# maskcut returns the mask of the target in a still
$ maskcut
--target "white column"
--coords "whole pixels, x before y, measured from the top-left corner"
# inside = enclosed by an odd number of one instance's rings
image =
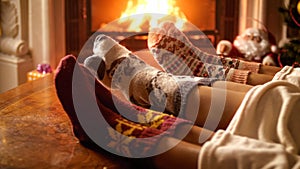
[[[248,0],[240,0],[239,18],[239,34],[240,34],[246,29],[247,23],[247,10],[248,12],[247,8],[247,4]]]
[[[29,44],[34,62],[35,67],[37,64],[44,63],[50,64],[54,70],[57,65],[58,60],[65,55],[65,36],[64,13],[64,0],[29,0]]]
[[[7,34],[0,37],[0,93],[17,86],[27,81],[26,74],[30,71],[36,68],[37,64],[42,63],[49,63],[53,69],[55,69],[59,61],[65,54],[65,29],[64,0],[0,0],[2,7],[6,9],[1,11],[1,22],[3,31]],[[28,54],[28,50],[30,51],[30,55]]]
[[[240,11],[239,24],[239,31],[240,35],[246,28],[251,27],[263,28],[266,22],[266,16],[267,0],[240,0],[240,6],[239,13]]]
[[[50,48],[52,43],[50,38],[49,25],[50,25],[49,20],[48,0],[29,0],[29,45],[30,47],[34,65],[37,66],[37,64],[43,63],[52,64],[50,59],[49,59],[51,55],[50,52]]]
[[[252,26],[255,27],[265,29],[266,19],[266,13],[267,9],[266,11],[267,0],[256,0],[252,1],[255,3],[253,10],[253,15],[254,13],[253,18],[255,20],[252,20]]]
[[[27,0],[0,0],[1,4],[1,22],[2,34],[0,38],[0,93],[12,88],[16,87],[20,84],[27,82],[26,73],[33,68],[32,64],[32,60],[28,52],[28,15]]]

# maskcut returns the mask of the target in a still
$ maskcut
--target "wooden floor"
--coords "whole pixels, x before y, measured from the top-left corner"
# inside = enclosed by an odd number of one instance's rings
[[[11,169],[16,169],[20,168],[24,169],[63,168],[85,168],[106,169],[133,168],[131,163],[126,159],[114,156],[104,152],[92,150],[81,145],[73,134],[71,124],[56,95],[53,76],[49,75],[44,78],[27,83],[0,95],[0,168]]]

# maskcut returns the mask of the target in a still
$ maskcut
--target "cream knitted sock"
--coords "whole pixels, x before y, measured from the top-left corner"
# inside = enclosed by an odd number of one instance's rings
[[[214,78],[222,80],[228,80],[241,83],[241,80],[235,81],[235,78],[227,77],[229,70],[231,74],[236,70],[231,70],[229,68],[240,69],[234,73],[241,78],[246,75],[248,76],[249,72],[258,72],[260,67],[260,63],[247,62],[236,59],[219,57],[219,56],[206,53],[194,46],[184,34],[184,33],[177,29],[173,23],[169,22],[164,22],[158,27],[151,30],[148,37],[148,46],[151,52],[154,56],[159,64],[168,72],[173,74],[182,75],[192,75],[200,77],[205,77]],[[243,81],[247,81],[247,77],[244,77]]]
[[[209,85],[210,81],[198,79],[194,79],[190,77],[177,77],[157,69],[148,65],[128,50],[109,37],[104,35],[99,35],[96,39],[94,45],[94,55],[89,57],[84,61],[84,65],[87,67],[104,82],[107,86],[121,90],[128,99],[137,105],[159,111],[166,112],[170,114],[177,115],[183,110],[186,103],[186,99],[191,90],[200,83],[200,84]]]

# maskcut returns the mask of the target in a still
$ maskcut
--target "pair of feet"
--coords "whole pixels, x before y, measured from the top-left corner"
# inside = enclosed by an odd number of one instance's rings
[[[140,106],[171,114],[177,116],[181,111],[185,109],[186,99],[190,92],[196,85],[208,85],[217,80],[226,80],[243,83],[246,83],[250,72],[259,72],[260,64],[256,63],[246,62],[235,59],[227,58],[221,58],[217,56],[206,53],[193,45],[185,35],[184,33],[177,29],[173,23],[169,22],[164,22],[157,28],[152,29],[149,33],[148,40],[148,44],[150,52],[156,60],[165,71],[161,71],[147,64],[123,46],[119,45],[116,41],[109,37],[104,35],[99,35],[95,38],[93,50],[95,54],[85,59],[84,64],[93,74],[107,86],[121,90],[128,100]]]
[[[168,22],[164,22],[159,27],[151,29],[148,36],[148,46],[151,53],[156,60],[165,71],[173,75],[185,75],[198,77],[215,78],[221,80],[225,80],[243,83],[247,83],[247,76],[249,72],[258,73],[260,68],[260,63],[247,62],[236,59],[219,57],[219,56],[206,53],[193,45],[185,35],[185,34],[175,27],[174,23]],[[111,76],[114,72],[113,72],[119,64],[124,58],[128,57],[131,52],[110,38],[104,35],[100,35],[95,39],[93,51],[95,55],[88,58],[85,65],[92,68],[92,69],[99,73],[100,78],[102,79],[104,75],[103,70],[98,68],[103,68],[103,66],[98,67],[100,60],[104,61],[106,65],[105,71]],[[237,79],[233,76],[239,73],[243,75],[239,75],[241,79]],[[235,72],[231,69],[240,70]]]
[[[74,128],[74,132],[81,142],[92,143],[94,142],[82,125],[80,114],[84,116],[84,119],[91,117],[98,114],[99,110],[104,114],[105,118],[109,125],[120,130],[120,126],[129,129],[134,136],[132,137],[146,137],[146,135],[157,135],[172,127],[173,133],[175,126],[179,123],[186,123],[191,124],[189,121],[172,116],[160,113],[159,112],[166,112],[178,116],[183,111],[182,107],[185,103],[184,99],[191,89],[195,87],[199,82],[188,77],[175,77],[170,74],[160,71],[148,65],[122,46],[109,37],[101,35],[95,39],[93,51],[94,55],[87,58],[83,65],[77,62],[75,57],[70,55],[62,59],[56,71],[55,82],[58,97],[72,122]],[[121,89],[130,100],[137,103],[142,107],[128,104],[113,96],[108,88],[103,85],[103,83],[107,86]],[[109,133],[106,129],[107,123],[99,123],[98,128],[103,130],[103,133],[98,132],[98,138],[106,138]],[[127,118],[131,119],[131,121],[124,119],[124,112]],[[202,83],[209,83],[205,78]],[[141,119],[146,119],[147,122],[141,122]],[[158,112],[149,110],[151,109],[158,110]],[[144,123],[147,127],[142,127]],[[108,139],[106,144],[110,144]],[[143,107],[150,108],[148,109],[142,108]],[[130,129],[132,125],[134,129]],[[134,122],[143,123],[138,124]]]
[[[79,64],[74,56],[68,56],[63,59],[58,67],[55,79],[57,92],[59,98],[64,108],[68,114],[72,122],[76,136],[83,142],[91,143],[100,139],[103,144],[111,149],[120,150],[118,147],[110,147],[117,141],[112,134],[116,134],[109,129],[109,126],[120,133],[131,138],[140,138],[157,136],[163,133],[172,136],[176,127],[183,123],[192,124],[182,118],[175,118],[173,115],[178,117],[184,117],[186,100],[191,91],[199,84],[208,85],[217,79],[223,80],[232,69],[228,67],[241,68],[240,62],[236,60],[228,62],[225,60],[221,60],[221,65],[219,58],[207,54],[192,45],[184,35],[171,23],[165,23],[161,27],[149,34],[149,47],[154,56],[161,65],[168,73],[159,70],[146,64],[136,56],[112,39],[104,35],[100,35],[95,39],[93,51],[94,55],[89,57],[85,60],[84,65]],[[96,135],[90,134],[85,130],[81,119],[92,120],[94,115],[99,115],[99,109],[108,123],[100,123],[93,126],[91,120],[88,125],[100,130],[99,132],[93,131]],[[129,100],[141,107],[125,103],[112,95],[110,90],[101,84],[111,87],[120,89]],[[150,150],[153,144],[149,144],[149,140],[143,142],[125,140],[126,146],[140,147],[144,150]],[[209,67],[206,65],[216,65],[216,67]],[[167,115],[160,112],[166,112],[172,115]],[[191,75],[189,76],[174,76],[176,75]],[[203,77],[198,79],[197,75]],[[95,80],[96,77],[101,81]],[[203,63],[204,60],[209,63]],[[181,38],[178,40],[174,37]],[[174,61],[169,65],[170,61]],[[158,110],[155,112],[151,110]],[[147,121],[140,121],[144,119]]]
[[[177,126],[185,124],[191,126],[192,122],[163,113],[143,108],[125,101],[113,93],[97,79],[89,70],[76,60],[75,56],[69,55],[62,59],[56,70],[55,79],[55,84],[57,95],[63,107],[72,123],[74,134],[83,144],[93,148],[101,148],[106,150],[111,153],[126,157],[145,157],[152,156],[160,152],[155,151],[156,144],[165,136],[174,137]],[[178,136],[179,140],[186,135],[184,134]],[[187,134],[188,128],[185,132]]]

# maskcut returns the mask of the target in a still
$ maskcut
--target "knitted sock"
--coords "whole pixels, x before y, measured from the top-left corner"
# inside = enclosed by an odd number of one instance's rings
[[[181,124],[190,124],[190,122],[179,118],[158,112],[151,111],[140,107],[129,104],[113,96],[111,92],[98,81],[94,77],[86,68],[76,62],[75,57],[71,56],[67,56],[62,59],[57,69],[55,80],[56,91],[59,99],[68,115],[73,125],[74,132],[81,142],[89,144],[94,144],[93,140],[88,136],[79,121],[78,116],[80,114],[87,115],[101,113],[105,119],[107,123],[100,123],[94,126],[102,131],[96,134],[102,140],[103,146],[119,154],[126,156],[135,156],[145,154],[155,149],[154,146],[161,137],[168,135],[174,135],[175,127]],[[135,121],[129,121],[120,114],[126,113],[130,119]],[[91,102],[96,102],[98,110],[93,109]],[[120,137],[116,133],[122,134],[124,138],[118,138],[123,140],[122,142],[116,138]],[[80,111],[77,107],[79,105],[84,107],[84,111]],[[77,97],[83,98],[78,102],[72,97]],[[123,152],[120,146],[124,147],[127,150]],[[150,138],[148,139],[133,139],[135,138]],[[116,109],[115,105],[118,105],[118,110]],[[117,111],[122,110],[122,112]]]
[[[109,81],[104,81],[105,84],[109,86],[113,75],[115,70],[117,67],[122,61],[122,60],[126,58],[130,52],[124,47],[120,45],[115,41],[109,37],[106,36],[102,34],[96,37],[94,42],[93,49],[93,53],[95,54],[89,57],[84,60],[84,65],[90,69],[94,75],[98,76],[99,79],[102,80],[106,77]]]
[[[239,83],[243,84],[247,84],[249,75],[250,73],[250,71],[243,70],[239,70],[231,68],[228,72],[226,76],[226,81],[236,82]]]
[[[197,84],[202,83],[200,79],[192,79],[189,77],[181,77],[179,78],[167,73],[161,71],[145,63],[132,53],[109,37],[103,35],[99,35],[101,36],[96,38],[94,47],[95,51],[95,54],[84,61],[84,65],[90,69],[95,74],[104,74],[104,79],[107,79],[107,83],[113,88],[120,89],[127,98],[134,103],[143,107],[172,114],[177,116],[179,112],[184,110],[187,98],[189,93]],[[100,62],[105,62],[105,68],[98,67]]]
[[[151,52],[154,56],[160,65],[168,72],[174,74],[185,75],[189,75],[191,74],[195,76],[215,78],[222,80],[224,79],[235,80],[231,78],[226,78],[230,68],[255,72],[259,71],[260,64],[242,61],[236,59],[226,58],[222,58],[216,55],[209,54],[202,51],[198,48],[194,46],[184,34],[184,33],[177,29],[173,23],[169,22],[164,22],[157,28],[153,28],[150,32],[148,38],[148,46]],[[242,71],[238,71],[234,73],[237,74],[243,72],[243,76],[248,73]],[[246,81],[247,77],[244,77],[245,81]],[[188,67],[189,69],[185,68]]]

